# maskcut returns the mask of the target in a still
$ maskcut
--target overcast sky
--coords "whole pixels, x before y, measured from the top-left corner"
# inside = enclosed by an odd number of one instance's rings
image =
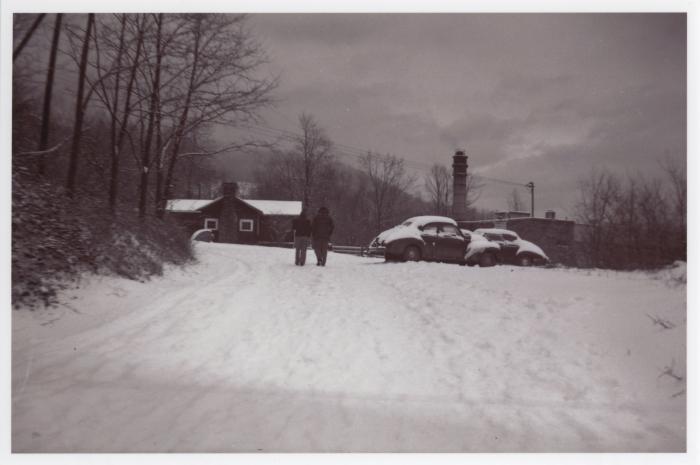
[[[487,177],[525,183],[535,181],[537,212],[553,207],[562,216],[573,215],[577,180],[595,167],[606,167],[621,173],[660,176],[657,161],[667,155],[686,158],[686,16],[682,14],[259,14],[250,17],[250,26],[270,57],[268,72],[280,75],[279,104],[265,115],[269,127],[297,131],[296,117],[303,111],[313,114],[341,150],[369,150],[401,156],[416,170],[436,162],[450,164],[455,148],[466,148],[471,170]],[[477,206],[503,210],[511,185],[489,182]]]

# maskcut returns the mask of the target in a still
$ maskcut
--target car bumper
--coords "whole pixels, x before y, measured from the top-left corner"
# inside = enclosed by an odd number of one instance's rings
[[[386,247],[382,247],[376,246],[378,247],[369,247],[367,254],[370,256],[385,257],[386,251]]]

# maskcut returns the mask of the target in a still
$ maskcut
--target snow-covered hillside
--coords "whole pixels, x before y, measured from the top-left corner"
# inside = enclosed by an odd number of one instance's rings
[[[684,266],[657,274],[557,269],[528,269],[505,266],[482,269],[430,263],[385,263],[381,260],[330,254],[327,267],[294,267],[292,250],[217,244],[197,244],[199,264],[183,269],[170,268],[163,277],[142,283],[113,278],[89,278],[80,289],[61,295],[66,305],[45,311],[13,311],[12,392],[12,447],[14,452],[288,451],[460,451],[464,452],[529,451],[685,451],[686,291]]]

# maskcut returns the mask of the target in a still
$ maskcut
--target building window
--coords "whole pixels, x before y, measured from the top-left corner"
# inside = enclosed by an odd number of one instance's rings
[[[204,228],[207,229],[218,230],[218,219],[216,218],[206,218],[204,222]]]
[[[242,232],[253,232],[254,230],[254,221],[250,219],[241,219],[239,222],[239,230]]]

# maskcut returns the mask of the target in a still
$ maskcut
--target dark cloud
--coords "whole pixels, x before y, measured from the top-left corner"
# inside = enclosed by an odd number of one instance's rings
[[[659,169],[656,160],[666,153],[684,154],[686,130],[686,20],[685,14],[326,14],[296,15],[251,15],[251,25],[270,53],[272,71],[281,73],[280,106],[268,115],[270,123],[293,130],[296,117],[302,110],[314,114],[336,142],[358,148],[398,154],[413,163],[449,162],[455,148],[464,147],[470,155],[470,166],[486,175],[519,181],[534,180],[556,205],[573,202],[572,185],[593,166],[605,166],[622,171],[633,169],[652,175]]]

